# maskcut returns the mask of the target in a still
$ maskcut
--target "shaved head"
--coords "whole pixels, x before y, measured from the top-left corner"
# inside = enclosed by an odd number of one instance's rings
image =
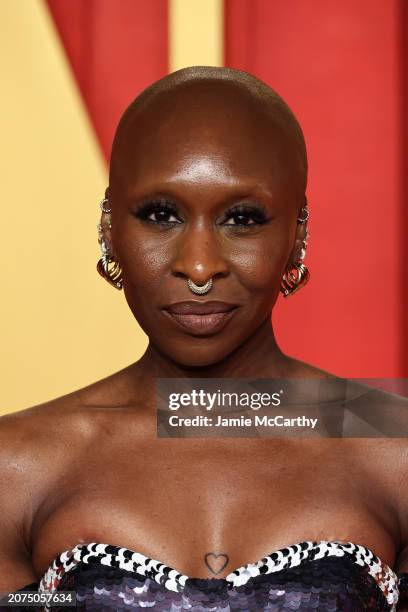
[[[110,250],[121,267],[126,299],[136,319],[149,336],[150,342],[177,363],[199,366],[217,363],[250,339],[264,326],[269,330],[271,312],[279,294],[284,271],[297,257],[306,235],[306,225],[297,222],[305,203],[307,164],[305,145],[301,129],[295,117],[282,98],[264,83],[247,73],[229,68],[191,67],[174,72],[145,89],[128,107],[119,122],[112,149],[109,186],[107,194],[112,210],[110,227],[104,226],[104,234]],[[214,279],[213,298],[237,305],[235,325],[225,327],[227,333],[210,333],[194,339],[166,315],[166,304],[191,298],[188,279],[199,285],[205,284],[209,278]]]
[[[157,81],[143,91],[127,108],[121,118],[113,142],[110,167],[110,189],[123,188],[129,174],[129,157],[151,149],[151,140],[172,130],[190,139],[214,138],[214,134],[224,132],[224,136],[233,141],[240,139],[248,149],[248,156],[261,138],[269,138],[271,150],[280,149],[283,163],[292,168],[292,181],[295,176],[299,197],[305,192],[307,180],[307,157],[304,137],[298,121],[284,100],[265,83],[247,72],[230,68],[203,66],[193,66],[176,71]]]

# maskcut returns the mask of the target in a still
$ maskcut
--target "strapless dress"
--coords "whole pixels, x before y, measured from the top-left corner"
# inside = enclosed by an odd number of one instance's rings
[[[192,578],[167,565],[138,552],[122,547],[98,542],[79,544],[57,556],[46,571],[42,579],[19,589],[45,593],[72,591],[77,595],[75,607],[42,604],[42,607],[19,607],[20,610],[48,612],[79,610],[98,612],[110,612],[126,610],[148,610],[174,612],[189,610],[193,612],[266,611],[344,611],[357,612],[365,610],[396,611],[408,601],[408,573],[398,575],[365,546],[349,542],[325,541],[303,541],[274,551],[255,563],[249,563],[232,571],[224,578]],[[9,611],[16,608],[0,608]]]

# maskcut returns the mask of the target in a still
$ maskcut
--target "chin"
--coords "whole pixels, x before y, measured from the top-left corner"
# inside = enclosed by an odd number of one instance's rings
[[[161,351],[165,353],[173,362],[185,367],[209,367],[217,364],[233,352],[235,346],[225,345],[217,347],[212,346],[204,346],[202,338],[199,343],[195,338],[191,338],[189,342],[185,342],[183,347],[181,342],[179,350],[174,350],[174,345],[170,351],[168,346],[164,349],[163,347],[159,347]]]

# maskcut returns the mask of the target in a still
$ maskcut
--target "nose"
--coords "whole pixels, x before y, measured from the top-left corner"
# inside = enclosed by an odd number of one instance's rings
[[[228,261],[221,244],[222,239],[213,227],[206,225],[197,225],[193,227],[186,228],[178,238],[175,247],[175,253],[172,263],[172,274],[177,277],[182,277],[184,280],[189,278],[198,285],[203,285],[211,278],[222,277],[226,277],[229,272]]]

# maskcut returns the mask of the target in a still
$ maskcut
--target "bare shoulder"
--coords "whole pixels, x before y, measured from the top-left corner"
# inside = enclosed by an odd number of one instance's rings
[[[89,421],[75,392],[22,410],[0,416],[0,457],[4,458],[11,454],[14,458],[32,455],[32,451],[42,449],[55,448],[57,442],[63,443],[69,433],[75,430],[79,433],[85,433]]]
[[[94,427],[87,413],[82,407],[74,392],[41,404],[1,416],[0,421],[0,502],[27,507],[28,501],[32,508],[36,505],[43,491],[63,467],[69,458],[73,457],[83,444],[92,437]]]
[[[100,381],[82,389],[35,406],[0,416],[0,590],[15,590],[36,581],[36,577],[31,564],[31,537],[33,525],[38,512],[54,495],[73,463],[80,465],[85,450],[97,439],[107,408],[102,405],[104,381]]]
[[[81,438],[91,436],[96,430],[98,423],[98,416],[113,408],[127,405],[132,400],[127,384],[129,367],[86,386],[56,398],[28,408],[0,416],[0,449],[7,453],[7,449],[26,448],[27,444],[42,444],[46,447],[58,440],[62,442],[74,433]],[[20,438],[25,441],[22,447]]]
[[[355,464],[369,469],[376,477],[375,482],[384,492],[395,513],[398,518],[402,541],[406,543],[408,560],[408,397],[402,380],[401,387],[396,386],[387,390],[379,387],[387,381],[378,381],[378,387],[375,379],[351,378],[344,378],[318,368],[298,360],[291,360],[294,377],[323,379],[324,389],[333,390],[333,397],[337,397],[344,402],[344,408],[341,414],[341,428],[344,445],[348,450],[348,454],[353,457]]]
[[[287,364],[289,368],[289,376],[296,378],[337,378],[336,374],[333,374],[314,365],[286,355]]]
[[[106,424],[106,419],[111,420],[112,412],[128,405],[132,401],[125,381],[128,368],[52,400],[14,412],[0,416],[0,496],[2,484],[13,474],[21,478],[27,478],[31,481],[40,479],[44,474],[50,477],[52,471],[58,470],[73,459],[93,441],[98,439],[99,434]]]
[[[58,417],[63,410],[61,402],[54,401],[48,403],[12,413],[0,417],[0,590],[4,591],[21,588],[35,581],[36,577],[31,565],[30,544],[31,525],[36,512],[46,494],[48,484],[56,478],[63,454],[57,443],[59,433],[63,428],[63,421]],[[52,448],[56,451],[53,457]]]
[[[347,401],[345,405],[343,424],[343,434],[354,443],[354,455],[376,475],[375,481],[377,490],[383,491],[384,496],[395,517],[398,527],[397,531],[399,535],[397,565],[401,570],[402,564],[406,565],[408,558],[408,398],[394,391],[377,388],[374,380],[348,379],[347,384]]]

